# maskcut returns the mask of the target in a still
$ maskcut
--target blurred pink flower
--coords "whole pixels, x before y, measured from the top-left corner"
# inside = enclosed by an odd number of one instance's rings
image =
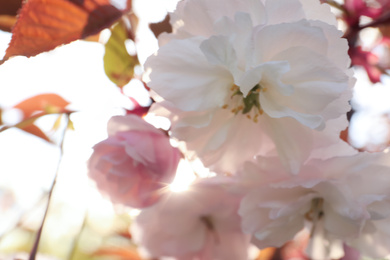
[[[361,0],[345,0],[343,7],[345,11],[344,17],[343,17],[346,22],[349,26],[354,26],[359,24],[360,18],[362,16],[366,16],[375,19],[379,17],[383,11],[381,8],[376,8],[370,7],[367,3],[367,1]]]
[[[151,207],[143,210],[131,226],[131,233],[140,250],[145,252],[148,256],[157,258],[165,256],[173,257],[178,260],[248,260],[247,252],[249,244],[250,236],[243,233],[240,226],[240,218],[237,212],[241,196],[227,190],[232,187],[229,178],[204,178],[196,182],[186,191],[178,193],[173,192]]]
[[[171,182],[174,177],[180,157],[180,153],[178,149],[171,146],[168,137],[162,132],[135,115],[130,115],[126,116],[116,116],[110,119],[108,123],[108,138],[94,146],[94,152],[89,161],[89,175],[96,183],[99,190],[103,193],[108,195],[113,203],[118,203],[133,207],[140,208],[149,206],[157,202],[161,195],[161,189]]]
[[[350,48],[348,52],[351,58],[352,64],[356,66],[361,66],[365,69],[370,80],[374,83],[380,82],[380,78],[384,71],[384,69],[381,69],[379,65],[379,57],[372,52],[363,50],[361,46],[357,46],[357,47]]]

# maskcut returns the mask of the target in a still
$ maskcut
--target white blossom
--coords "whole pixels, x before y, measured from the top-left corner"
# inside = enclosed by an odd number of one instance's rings
[[[157,54],[149,58],[144,66],[151,71],[149,85],[156,94],[156,100],[160,100],[152,110],[156,113],[166,110],[172,122],[172,135],[186,143],[186,147],[202,159],[205,165],[218,172],[234,173],[239,165],[257,155],[276,151],[285,166],[295,173],[299,171],[299,167],[309,156],[311,150],[315,148],[314,132],[323,130],[328,120],[338,118],[349,111],[350,87],[353,82],[347,69],[349,65],[346,40],[341,39],[342,32],[337,30],[328,7],[315,2],[292,0],[252,0],[248,1],[230,0],[224,1],[186,0],[179,3],[176,12],[172,14],[173,34],[163,35],[160,40],[161,46]],[[345,120],[323,136],[331,135],[336,136],[348,126]]]

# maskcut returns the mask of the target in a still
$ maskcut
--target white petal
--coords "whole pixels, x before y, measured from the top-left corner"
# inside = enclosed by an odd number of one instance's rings
[[[158,55],[149,57],[145,65],[146,68],[152,68],[149,85],[155,92],[181,109],[185,111],[198,110],[204,110],[222,106],[229,89],[233,83],[230,73],[222,67],[210,64],[206,59],[199,48],[199,43],[201,39],[193,39],[176,40],[160,48]]]
[[[311,20],[319,20],[331,25],[336,26],[337,26],[337,22],[336,17],[331,11],[330,6],[327,4],[321,4],[319,0],[300,0],[303,6],[303,11],[304,9],[306,19]]]
[[[324,127],[324,123],[322,117],[317,115],[313,115],[301,113],[295,111],[285,106],[278,104],[278,100],[276,95],[272,95],[268,92],[260,95],[260,103],[265,113],[272,118],[276,119],[281,118],[290,117],[296,120],[302,124],[308,127],[313,129],[320,128]]]
[[[306,18],[301,4],[298,0],[291,0],[287,1],[283,0],[266,0],[265,5],[266,10],[268,19],[266,24],[276,24],[288,22],[287,23],[298,21],[304,18]]]
[[[369,232],[362,234],[355,240],[349,240],[352,242],[348,242],[348,244],[358,249],[364,257],[365,256],[375,259],[380,259],[390,254],[390,247],[389,249],[390,241],[390,219],[385,219],[387,220],[377,221],[373,222],[375,229],[373,232]]]
[[[248,0],[243,4],[242,0],[215,0],[211,1],[207,0],[188,0],[179,2],[179,3],[175,12],[171,14],[171,23],[176,31],[183,31],[187,32],[187,35],[198,35],[209,36],[213,34],[213,24],[218,20],[225,16],[229,18],[233,19],[236,12],[241,12],[250,13],[252,20],[256,25],[264,23],[266,18],[263,4],[258,0]]]
[[[319,28],[321,28],[328,42],[327,57],[337,65],[340,68],[344,70],[350,66],[350,57],[345,53],[348,53],[348,43],[346,39],[342,37],[344,32],[337,30],[335,26],[324,22],[318,21],[310,21],[310,24]],[[304,0],[310,2],[316,2],[316,0]],[[332,15],[334,19],[334,15],[332,14]]]
[[[288,169],[291,173],[296,174],[299,172],[301,165],[305,159],[310,153],[313,141],[312,138],[311,130],[303,126],[291,118],[284,118],[276,119],[268,118],[264,126],[271,137],[275,143],[277,150],[283,165]]]
[[[217,35],[219,36],[213,36],[209,38],[201,43],[200,48],[208,61],[212,64],[216,65],[220,65],[224,66],[231,71],[237,67],[237,59],[235,51],[229,40],[230,39],[226,36]]]
[[[298,46],[305,47],[312,50],[315,50],[320,53],[326,54],[328,44],[322,29],[317,27],[310,26],[308,21],[303,20],[298,22],[273,25],[266,26],[258,31],[254,36],[254,52],[257,62],[264,62],[274,60],[273,57],[278,53],[290,48]]]

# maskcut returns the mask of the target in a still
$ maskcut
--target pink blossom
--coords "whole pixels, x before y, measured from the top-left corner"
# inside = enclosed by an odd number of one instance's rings
[[[312,234],[307,251],[311,259],[340,259],[344,254],[342,247],[343,242],[359,250],[363,256],[378,258],[386,256],[390,253],[389,247],[390,195],[388,187],[389,179],[388,169],[389,155],[378,153],[360,153],[354,156],[336,157],[325,160],[314,159],[307,162],[301,169],[298,175],[292,177],[289,173],[285,171],[276,158],[258,158],[257,163],[247,163],[240,177],[248,194],[241,201],[239,212],[242,218],[242,225],[244,232],[253,235],[252,242],[260,248],[272,246],[278,247],[290,240],[305,226],[310,229]]]
[[[140,208],[149,206],[157,202],[161,195],[161,189],[173,180],[180,157],[179,150],[171,146],[168,137],[161,131],[146,122],[139,117],[132,115],[126,116],[116,116],[110,119],[108,123],[108,138],[94,146],[94,152],[89,161],[89,175],[96,183],[98,188],[102,193],[107,194],[113,203],[118,203],[133,207]]]
[[[195,183],[186,191],[178,193],[173,192],[151,207],[144,209],[131,226],[131,232],[135,242],[139,244],[139,248],[144,251],[151,257],[157,258],[167,256],[180,260],[248,260],[247,252],[250,236],[242,233],[240,225],[241,220],[237,213],[238,206],[241,196],[228,191],[229,183],[223,178],[216,177],[201,180]]]

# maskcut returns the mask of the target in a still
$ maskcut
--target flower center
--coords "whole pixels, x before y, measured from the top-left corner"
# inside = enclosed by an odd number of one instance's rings
[[[213,237],[215,242],[218,244],[220,243],[220,239],[218,234],[216,230],[212,219],[211,216],[201,216],[200,218],[201,222],[205,225],[207,229],[211,234]]]
[[[321,198],[314,198],[311,202],[311,207],[309,211],[305,214],[305,218],[310,221],[315,222],[322,218],[324,214],[323,209],[323,204],[324,200]]]
[[[342,244],[336,240],[329,239],[327,235],[327,230],[325,226],[324,211],[324,199],[320,198],[314,198],[311,202],[311,207],[309,211],[305,214],[305,218],[311,222],[311,226],[310,237],[306,250],[306,252],[311,259],[330,259],[334,258],[339,259],[342,255],[339,257],[330,257],[336,252],[340,252]]]
[[[256,123],[258,122],[258,117],[263,114],[263,111],[260,104],[259,95],[261,91],[265,92],[267,88],[262,88],[259,83],[251,89],[244,98],[243,94],[240,89],[237,85],[233,85],[230,89],[231,93],[230,99],[221,107],[224,109],[230,109],[232,113],[236,114],[240,113],[247,116],[246,117]]]

